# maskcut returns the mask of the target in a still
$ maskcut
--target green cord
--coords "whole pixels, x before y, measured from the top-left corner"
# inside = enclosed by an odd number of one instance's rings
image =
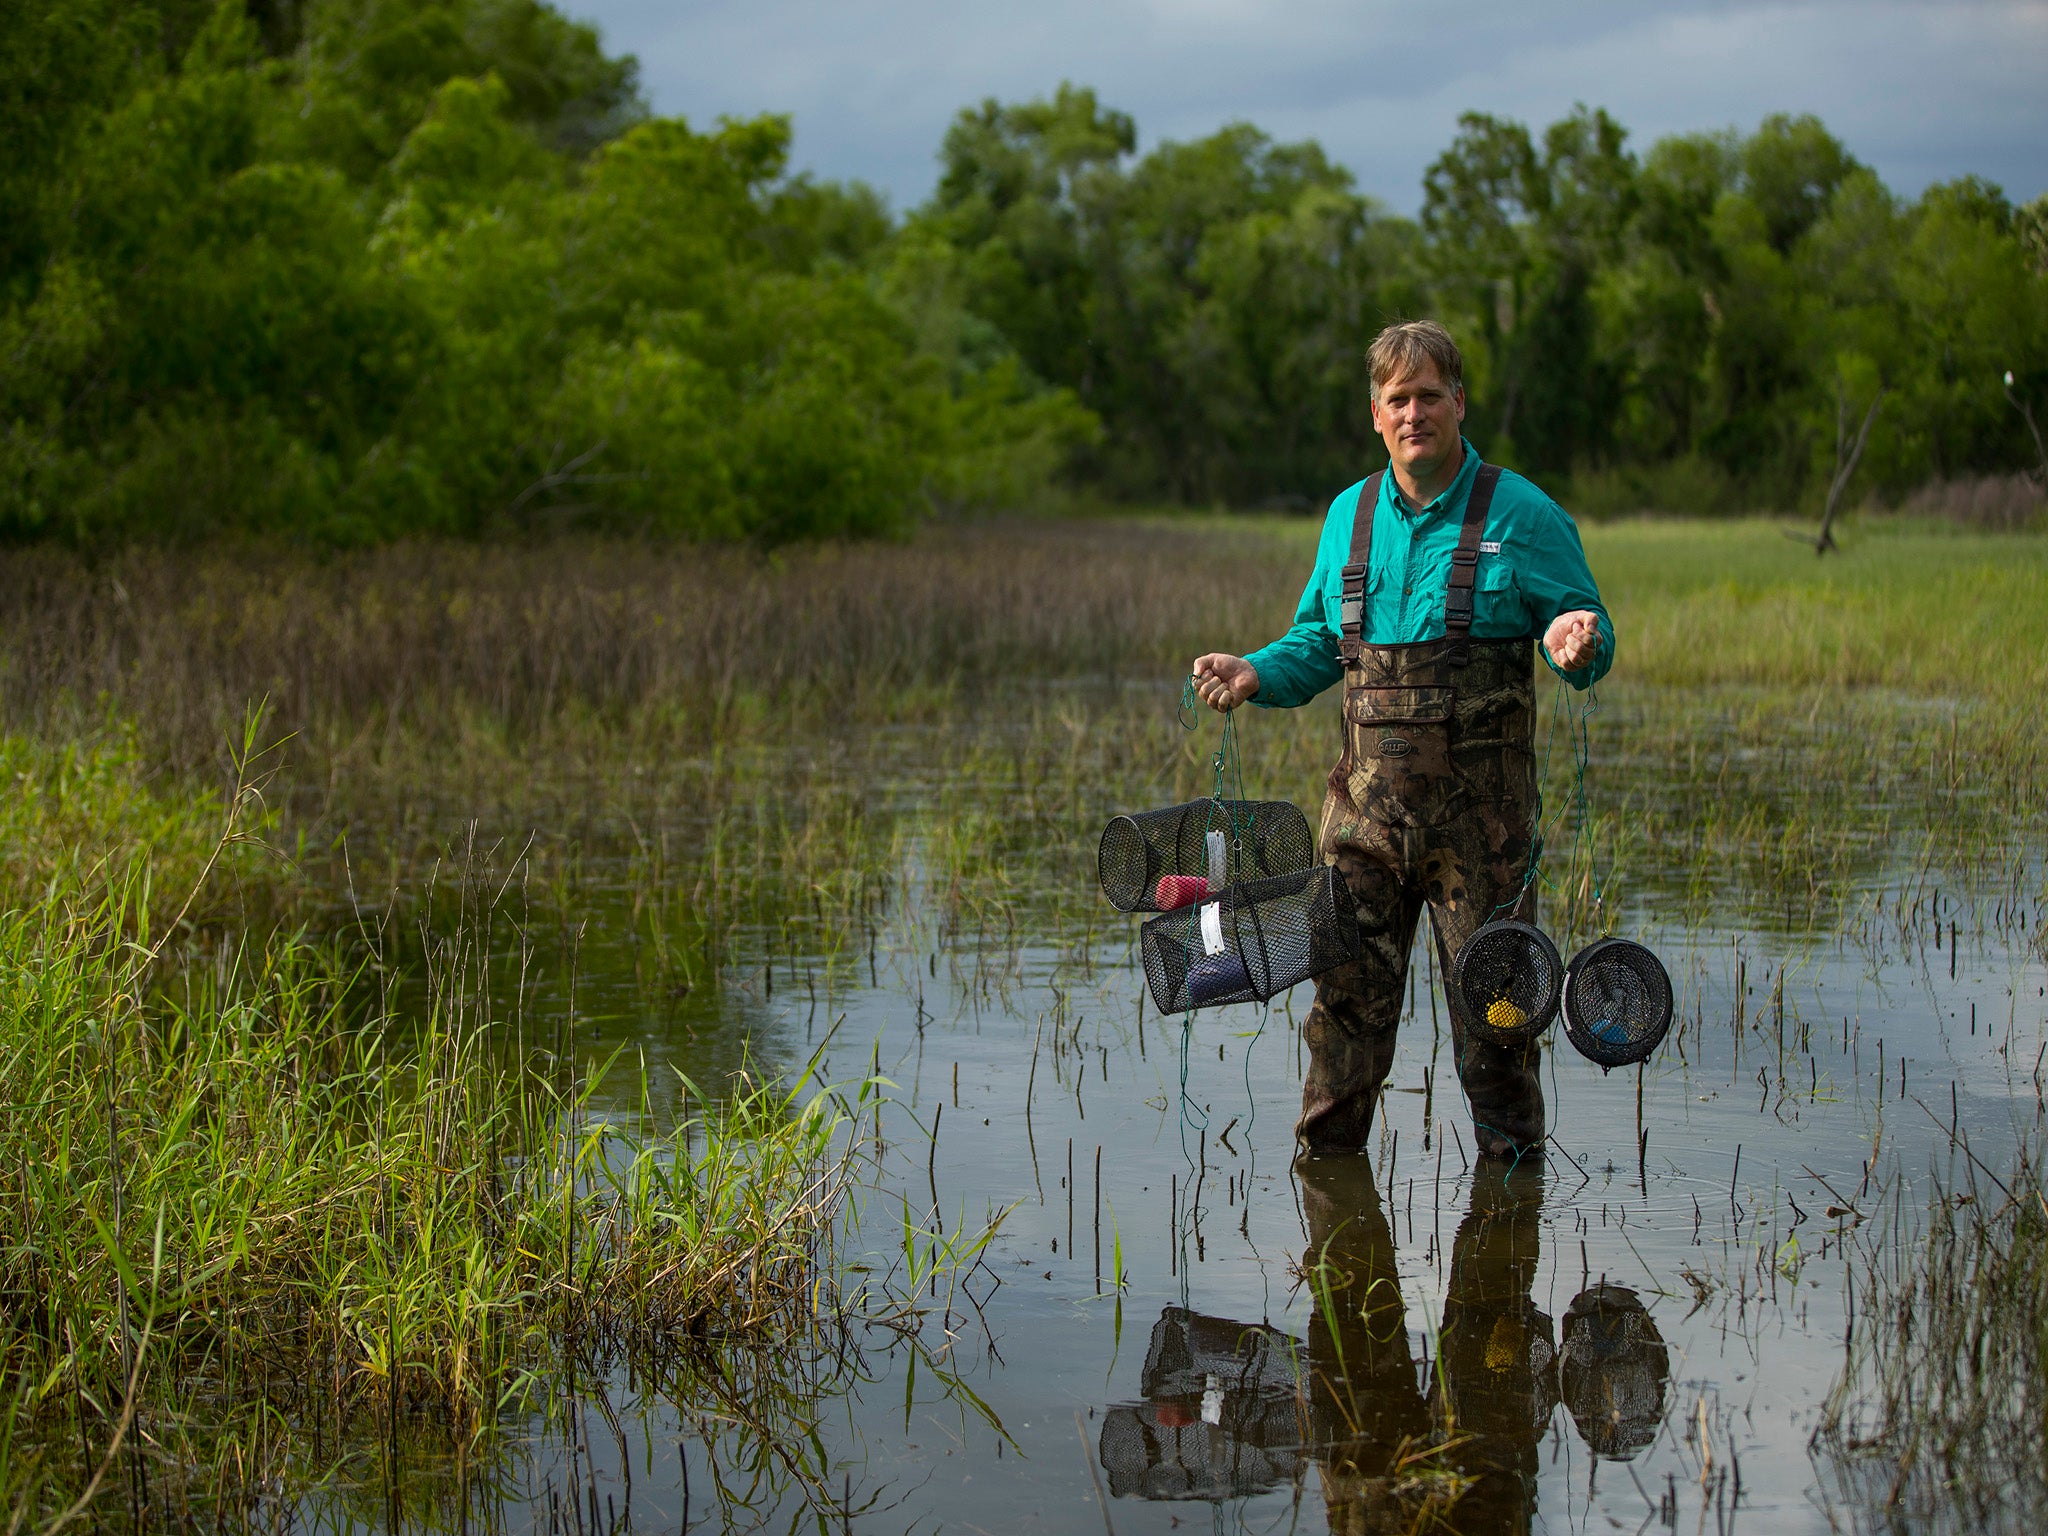
[[[1204,831],[1218,830],[1219,816],[1227,829],[1240,876],[1242,872],[1243,835],[1252,828],[1253,818],[1245,792],[1241,753],[1235,728],[1236,712],[1224,712],[1221,740],[1211,759],[1211,806]],[[1176,718],[1182,730],[1192,733],[1200,728],[1200,700],[1196,690],[1196,678],[1191,674],[1184,683]],[[1243,809],[1234,812],[1226,808],[1233,804]]]
[[[1242,760],[1233,711],[1225,712],[1218,746],[1211,758],[1211,797],[1204,832],[1227,830],[1237,874],[1243,876],[1243,835],[1252,828],[1253,817],[1245,791]],[[1189,1068],[1194,1008],[1188,1009],[1184,1017],[1180,1056],[1180,1132],[1183,1156],[1191,1170],[1197,1165],[1186,1149],[1186,1130],[1191,1126],[1205,1134],[1210,1117],[1194,1105],[1188,1093]],[[1177,723],[1187,733],[1200,729],[1200,702],[1194,675],[1185,680],[1176,714]],[[1248,1100],[1251,1096],[1249,1072],[1251,1044],[1256,1044],[1257,1034],[1247,1046],[1245,1069]],[[1195,954],[1192,929],[1187,942],[1186,957],[1191,963]]]
[[[1568,866],[1575,865],[1582,846],[1586,849],[1596,908],[1604,904],[1604,886],[1595,866],[1595,847],[1590,822],[1590,802],[1586,784],[1590,753],[1590,719],[1600,708],[1595,686],[1584,690],[1584,701],[1575,709],[1568,704],[1568,686],[1561,678],[1557,683],[1537,777],[1536,830],[1524,876],[1511,893],[1488,914],[1489,922],[1514,909],[1530,886],[1540,880],[1562,899],[1565,889],[1541,874],[1541,857],[1546,844],[1546,831],[1553,830],[1569,810],[1575,813],[1572,844]],[[1573,756],[1573,781],[1570,795],[1546,828],[1541,784],[1547,779],[1561,719],[1564,723]]]

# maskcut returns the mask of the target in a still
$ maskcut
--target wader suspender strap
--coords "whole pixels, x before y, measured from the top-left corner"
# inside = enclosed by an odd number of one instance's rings
[[[1466,647],[1473,616],[1473,590],[1480,545],[1493,494],[1501,472],[1498,466],[1481,464],[1469,495],[1457,546],[1454,551],[1445,604],[1445,639],[1456,642],[1451,659],[1453,665],[1463,665],[1468,658]]]
[[[1362,486],[1354,516],[1349,562],[1342,571],[1342,597],[1340,611],[1340,655],[1347,661],[1353,660],[1362,641],[1365,597],[1370,565],[1372,528],[1384,470],[1368,478]]]
[[[1473,591],[1480,544],[1501,468],[1481,463],[1467,502],[1447,588],[1445,607],[1445,638],[1457,642],[1451,660],[1461,666],[1469,656],[1465,648],[1473,616]],[[1342,570],[1341,653],[1347,661],[1354,659],[1363,640],[1365,595],[1369,575],[1372,527],[1384,471],[1371,475],[1361,489],[1354,517],[1349,563]]]

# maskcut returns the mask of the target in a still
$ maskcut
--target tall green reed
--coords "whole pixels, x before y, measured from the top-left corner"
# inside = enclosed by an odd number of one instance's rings
[[[790,1349],[852,1311],[886,1318],[881,1299],[843,1296],[833,1251],[863,1159],[854,1128],[866,1105],[799,1076],[780,1085],[749,1078],[711,1098],[686,1082],[687,1116],[656,1127],[645,1071],[619,1056],[590,1069],[573,1049],[529,1043],[480,986],[473,929],[428,952],[430,1007],[401,1021],[379,1007],[359,959],[297,927],[220,940],[169,965],[223,860],[246,852],[261,810],[245,749],[235,790],[178,816],[115,762],[78,776],[70,758],[44,762],[76,820],[108,836],[109,852],[88,864],[30,835],[7,844],[18,891],[40,879],[40,894],[0,915],[0,1198],[0,1380],[10,1384],[0,1483],[14,1526],[59,1521],[117,1486],[190,1486],[218,1445],[257,1455],[238,1435],[276,1421],[272,1443],[389,1448],[431,1427],[456,1448],[487,1445],[506,1416],[544,1405],[567,1371],[602,1372],[605,1359]],[[125,850],[102,820],[139,802],[165,811],[144,842]],[[19,814],[7,825],[34,835],[44,821]],[[183,893],[160,877],[174,871],[199,882]]]

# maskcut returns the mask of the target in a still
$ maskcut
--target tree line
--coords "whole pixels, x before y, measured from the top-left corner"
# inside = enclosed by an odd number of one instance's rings
[[[1360,355],[1388,319],[1435,314],[1465,342],[1474,439],[1490,457],[1548,475],[1593,506],[1705,511],[1817,504],[1866,421],[1857,489],[1892,497],[1928,480],[2033,466],[2027,404],[2048,399],[2048,197],[2020,206],[1973,177],[1900,199],[1811,117],[1661,140],[1639,156],[1606,112],[1583,108],[1543,130],[1473,113],[1427,172],[1420,219],[1389,213],[1314,143],[1280,144],[1245,123],[1138,154],[1136,124],[1085,89],[964,109],[944,137],[932,198],[899,218],[872,189],[789,172],[789,120],[769,115],[704,130],[647,112],[632,62],[540,0],[75,0],[7,8],[0,30],[0,537],[88,542],[240,532],[330,542],[587,526],[755,541],[895,532],[928,513],[1076,495],[1118,501],[1313,506],[1379,463]]]

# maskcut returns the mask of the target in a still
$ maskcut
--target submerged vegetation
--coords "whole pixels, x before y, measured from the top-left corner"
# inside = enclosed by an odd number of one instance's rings
[[[2023,1146],[2002,1178],[1963,1147],[1963,1166],[1940,1181],[1916,1231],[1891,1230],[1871,1243],[1847,1363],[1815,1445],[1828,1455],[1856,1529],[1955,1532],[2037,1531],[2048,1518],[2048,1477],[2039,1442],[2048,1408],[2048,1193],[2038,1152]]]

